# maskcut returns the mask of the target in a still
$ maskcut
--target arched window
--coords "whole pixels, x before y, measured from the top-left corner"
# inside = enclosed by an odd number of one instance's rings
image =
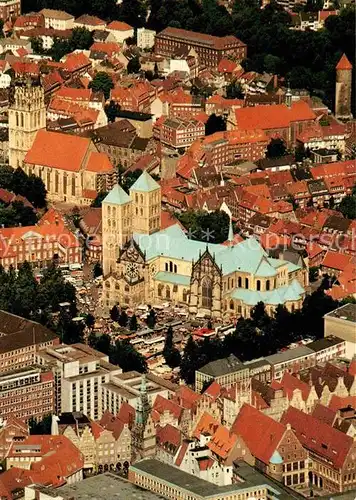
[[[66,196],[67,192],[67,175],[68,174],[64,173],[63,178],[63,192]]]
[[[249,279],[247,278],[245,278],[245,288],[248,289],[249,287]]]
[[[173,293],[176,293],[178,290],[178,285],[174,285],[173,288]]]
[[[183,301],[186,302],[187,302],[188,294],[187,290],[185,289],[183,289],[183,295],[182,293],[183,297]]]
[[[232,300],[230,302],[230,309],[233,310],[234,308],[234,304]]]
[[[168,268],[168,264],[166,261],[165,266],[165,271],[169,272],[167,271],[170,269]]]
[[[294,312],[295,310],[295,306],[293,303],[291,306],[291,311]]]
[[[140,198],[140,203],[143,204],[143,196],[141,193]]]
[[[266,290],[269,291],[270,289],[270,280],[267,280],[266,283]]]
[[[238,279],[238,287],[241,288],[242,286],[242,279],[240,276]]]
[[[56,170],[55,175],[55,192],[58,193],[59,189],[59,174]]]
[[[111,214],[111,208],[109,205],[107,208],[107,214],[110,218]]]
[[[19,116],[18,112],[15,113],[16,121],[16,125],[18,128],[19,124]]]
[[[166,299],[170,299],[171,295],[170,292],[170,288],[167,284],[166,289]]]
[[[177,273],[177,266],[178,265],[174,264],[174,273]]]
[[[206,276],[203,280],[202,285],[202,306],[210,309],[212,306],[212,285],[211,280],[207,277]]]
[[[73,198],[76,194],[76,189],[75,180],[75,176],[73,173],[72,178],[72,186],[71,190]]]
[[[169,272],[173,272],[173,264],[170,260],[169,265]]]
[[[140,215],[143,216],[143,210],[141,207],[140,211]]]
[[[160,284],[158,286],[158,296],[161,297],[162,297],[163,286],[164,285]]]
[[[228,291],[230,288],[230,278],[228,278],[228,286],[227,284],[228,287]]]
[[[261,289],[261,281],[259,280],[257,280],[257,291],[260,291]]]
[[[23,127],[24,127],[24,117],[23,113],[20,113],[20,126]]]

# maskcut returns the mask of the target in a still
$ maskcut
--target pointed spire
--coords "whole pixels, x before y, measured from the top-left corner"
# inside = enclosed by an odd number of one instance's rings
[[[232,243],[234,239],[233,228],[232,221],[232,217],[230,217],[229,225],[228,240],[228,241]]]
[[[287,90],[285,96],[285,102],[288,107],[291,107],[292,101],[292,94],[290,86],[290,84],[288,81],[288,85]]]

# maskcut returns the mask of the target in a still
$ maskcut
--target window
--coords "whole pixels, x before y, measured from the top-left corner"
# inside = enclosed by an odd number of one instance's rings
[[[270,289],[270,282],[268,279],[266,282],[266,290],[269,291]]]
[[[206,276],[203,280],[202,285],[202,306],[207,308],[211,308],[212,306],[212,285],[211,280],[207,277]]]
[[[259,280],[257,280],[257,291],[260,291],[261,289],[261,281]]]
[[[248,289],[249,287],[249,279],[247,278],[245,278],[245,288]]]
[[[241,288],[242,286],[242,279],[240,276],[238,279],[238,287]]]

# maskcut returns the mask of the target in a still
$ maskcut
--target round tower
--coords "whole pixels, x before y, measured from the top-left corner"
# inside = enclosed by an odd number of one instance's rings
[[[277,450],[275,450],[269,462],[269,474],[275,479],[280,482],[282,482],[283,476],[283,459],[280,454]]]
[[[345,54],[343,54],[336,67],[336,76],[335,99],[335,117],[341,119],[346,120],[352,118],[351,107],[352,81],[352,65]]]

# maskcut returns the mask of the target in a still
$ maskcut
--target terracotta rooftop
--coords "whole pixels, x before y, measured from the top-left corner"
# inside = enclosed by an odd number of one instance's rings
[[[344,53],[336,66],[336,70],[352,70],[353,67],[351,63],[347,57],[345,53]]]

